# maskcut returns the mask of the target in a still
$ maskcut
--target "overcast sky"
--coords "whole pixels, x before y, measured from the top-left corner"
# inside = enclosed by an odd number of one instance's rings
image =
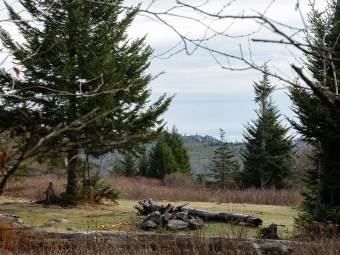
[[[242,140],[243,125],[257,117],[254,111],[257,107],[254,102],[253,82],[262,80],[263,75],[256,70],[238,71],[229,71],[222,68],[207,51],[200,50],[189,56],[182,52],[166,60],[153,59],[150,69],[151,73],[155,75],[162,71],[166,72],[151,83],[155,98],[165,92],[170,95],[176,94],[169,110],[164,117],[170,127],[175,125],[180,133],[190,135],[194,134],[209,135],[219,137],[219,128],[225,129],[228,140]],[[233,2],[226,9],[226,13],[236,15],[242,12],[246,14],[253,14],[257,11],[262,13],[267,9],[266,16],[280,22],[298,27],[304,28],[301,16],[295,9],[298,1],[305,20],[309,11],[308,0],[279,0],[275,1],[267,0],[250,1],[246,0],[238,0]],[[179,37],[169,28],[142,16],[137,18],[130,30],[132,35],[141,36],[148,33],[147,40],[155,50],[155,56],[170,49],[180,41]],[[291,52],[281,45],[257,43],[252,45],[252,57],[259,64],[269,61],[269,68],[278,70],[292,78],[294,77],[290,67],[291,63],[296,62],[292,55],[298,58],[304,56],[293,48]],[[247,54],[248,38],[217,38],[211,45],[219,50],[240,56],[239,44],[243,44],[244,54]],[[287,94],[287,88],[274,91],[273,98],[282,115],[282,123],[288,124],[284,117],[294,118],[294,114],[290,109],[291,103]],[[168,18],[169,23],[187,35],[192,35],[198,38],[202,35],[202,28],[198,24],[179,18],[174,19]],[[230,27],[230,35],[239,35],[254,31],[259,28],[259,24],[253,21],[237,22]],[[149,9],[155,11],[166,10],[170,5],[174,5],[175,1],[161,0]],[[222,4],[226,5],[229,1],[211,1],[209,5],[203,8],[212,12],[217,12]],[[259,33],[255,34],[250,38],[264,38],[268,39],[277,38],[273,36],[272,32],[262,29]],[[275,79],[271,79],[272,84],[282,89],[285,84]],[[325,6],[325,1],[317,0],[315,5],[322,10]],[[199,6],[204,1],[185,1]],[[188,16],[193,15],[187,10],[183,10],[181,14]],[[225,21],[218,26],[227,27],[231,24]],[[151,2],[145,0],[142,8]],[[128,1],[128,3],[135,3],[139,1]]]
[[[150,83],[153,92],[151,100],[155,101],[163,93],[170,95],[176,94],[168,112],[163,116],[169,128],[175,125],[181,134],[192,135],[196,134],[211,135],[218,138],[220,128],[224,129],[229,141],[242,140],[243,125],[257,117],[254,111],[257,107],[254,102],[253,82],[261,81],[263,75],[256,70],[238,71],[230,71],[223,69],[207,51],[198,50],[189,56],[183,51],[167,59],[152,58],[149,72],[156,75],[163,71],[166,72]],[[241,13],[248,14],[262,13],[266,10],[265,16],[289,25],[303,28],[303,22],[299,13],[294,9],[298,2],[305,19],[309,10],[308,0],[256,0],[237,0],[231,2],[225,9],[225,13],[236,15]],[[140,37],[146,35],[147,41],[155,50],[154,55],[158,55],[171,49],[181,41],[173,30],[157,21],[146,17],[143,13],[137,17],[128,32],[131,37]],[[258,65],[270,60],[268,66],[293,78],[293,74],[290,69],[290,64],[296,61],[292,55],[298,58],[302,57],[301,53],[293,49],[288,50],[284,46],[280,45],[258,43],[251,45],[252,58]],[[244,53],[249,58],[249,51],[248,38],[226,38],[218,37],[208,42],[210,47],[234,55],[240,55],[240,43]],[[204,32],[203,27],[197,23],[186,19],[174,18],[170,16],[161,16],[170,24],[183,34],[195,38],[200,38]],[[235,21],[232,25],[230,21],[223,20],[219,23],[212,24],[219,30],[229,28],[228,33],[236,36],[259,30],[260,25],[254,21]],[[282,123],[289,124],[284,120],[285,116],[293,118],[293,113],[290,109],[291,103],[286,93],[286,89],[279,89],[273,94],[273,98],[282,115]],[[151,11],[164,11],[176,4],[176,0],[158,0],[150,7]],[[217,13],[222,5],[227,5],[230,0],[210,0],[203,10]],[[249,38],[273,39],[277,38],[271,32],[263,28]],[[175,12],[184,16],[196,16],[190,10],[181,8]],[[14,24],[1,22],[1,25],[10,30],[15,35]],[[271,83],[279,88],[286,86],[280,81],[271,78]],[[6,10],[2,9],[3,3],[0,4],[0,20],[6,19]],[[141,0],[128,0],[123,4],[127,6],[136,5]],[[186,3],[198,5],[207,1],[195,0],[187,0]],[[322,10],[326,4],[324,0],[316,0],[317,6]],[[150,4],[151,0],[145,0],[140,9],[144,9]],[[227,64],[226,59],[216,56],[221,64]],[[181,48],[183,44],[178,46],[171,52],[163,56],[165,57]],[[240,67],[242,63],[232,62],[233,67]]]
[[[256,70],[238,71],[231,71],[223,69],[207,51],[199,50],[189,56],[182,52],[175,55],[168,59],[153,59],[151,65],[150,72],[155,75],[162,71],[166,72],[150,84],[155,98],[163,93],[176,94],[168,112],[164,116],[169,128],[175,125],[180,133],[189,135],[198,134],[219,137],[219,128],[225,129],[228,141],[242,140],[244,125],[257,117],[254,111],[258,107],[254,102],[253,83],[261,80],[263,75]],[[242,12],[246,14],[253,14],[257,11],[262,13],[267,9],[266,16],[277,21],[300,28],[304,27],[300,13],[294,10],[298,2],[305,22],[309,11],[308,0],[279,0],[275,1],[265,0],[258,1],[242,0],[233,1],[226,9],[225,13],[237,15]],[[292,48],[289,50],[281,45],[259,43],[251,45],[251,54],[255,62],[259,64],[269,61],[268,65],[270,69],[274,69],[287,75],[292,79],[294,75],[290,68],[290,64],[303,57],[301,53]],[[180,42],[180,38],[168,27],[144,16],[139,16],[130,29],[131,35],[140,36],[147,34],[147,41],[155,50],[155,55],[165,52]],[[281,89],[286,85],[281,81],[271,78],[272,85],[276,85],[278,89],[273,94],[273,99],[282,115],[281,119],[283,124],[288,125],[285,117],[294,118],[294,114],[290,109],[291,103],[287,94],[287,89]],[[231,54],[240,55],[239,43],[241,44],[245,54],[249,55],[248,38],[225,38],[217,37],[209,46]],[[194,22],[178,18],[172,18],[164,16],[171,25],[179,29],[182,34],[199,38],[203,33],[202,26]],[[229,35],[240,35],[255,31],[261,26],[254,21],[237,21],[229,29]],[[164,11],[175,5],[175,1],[165,0],[160,0],[150,7],[150,11]],[[226,5],[229,1],[216,0],[211,2],[203,9],[216,13],[222,5]],[[263,28],[258,32],[249,38],[277,39],[272,32]],[[180,9],[178,13],[187,16],[195,15],[187,9]],[[323,10],[326,2],[316,0],[317,9]],[[226,28],[230,25],[230,21],[225,21],[217,26]],[[198,5],[206,1],[185,1],[185,2]],[[142,9],[148,5],[152,1],[144,1]],[[132,4],[139,2],[132,0],[125,3]],[[218,58],[222,63],[226,59]],[[241,63],[234,63],[236,67]]]

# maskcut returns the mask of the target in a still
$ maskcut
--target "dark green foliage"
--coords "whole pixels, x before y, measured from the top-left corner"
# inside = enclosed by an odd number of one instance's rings
[[[297,115],[299,122],[290,120],[293,127],[301,134],[303,139],[315,147],[311,157],[314,163],[314,167],[307,169],[307,175],[305,179],[306,190],[302,193],[305,197],[302,207],[302,212],[297,221],[298,225],[304,219],[310,219],[307,223],[312,224],[313,220],[322,222],[329,221],[340,224],[340,170],[340,150],[339,146],[340,140],[340,120],[338,115],[333,113],[331,109],[323,105],[317,97],[305,90],[293,87],[290,91],[290,96],[293,102],[293,110]],[[335,92],[335,84],[333,74],[332,64],[328,61],[323,62],[322,55],[324,54],[330,56],[334,59],[339,59],[340,45],[338,38],[340,30],[340,12],[335,2],[328,4],[326,12],[320,12],[314,9],[314,4],[311,5],[312,9],[308,17],[311,24],[309,28],[309,34],[306,35],[306,40],[310,45],[310,50],[313,54],[306,55],[307,59],[307,66],[313,76],[315,82],[326,86],[331,92]],[[334,60],[333,63],[335,70],[339,70],[340,64],[339,60]],[[326,63],[326,70],[323,68]],[[331,55],[328,51],[332,51]]]
[[[80,189],[77,184],[77,186],[69,186],[68,188],[68,192],[64,192],[60,193],[60,200],[61,204],[72,205],[76,205],[78,202],[80,197],[79,195]]]
[[[198,182],[203,183],[201,184],[206,184],[206,175],[204,174],[197,174],[196,177]]]
[[[75,205],[80,201],[92,203],[99,203],[104,198],[109,200],[117,204],[117,201],[120,197],[120,192],[114,188],[109,184],[104,183],[98,173],[91,176],[87,179],[83,179],[81,187],[76,187],[73,191],[68,193],[64,192],[60,194],[60,200],[62,204]]]
[[[165,175],[176,172],[180,170],[179,166],[177,163],[174,155],[171,148],[165,143],[163,134],[161,137],[157,139],[155,146],[150,150],[149,159],[149,171],[148,176],[154,178],[163,178]]]
[[[119,158],[115,157],[112,165],[112,169],[110,170],[110,174],[122,174],[121,160]]]
[[[0,69],[0,92],[4,95],[4,89],[14,86],[19,97],[4,97],[0,109],[0,119],[7,119],[0,122],[0,131],[13,127],[18,135],[30,132],[30,138],[26,140],[26,148],[32,146],[62,123],[66,125],[87,115],[86,119],[78,122],[77,126],[49,139],[40,146],[42,154],[55,150],[67,154],[68,164],[68,182],[66,192],[76,195],[77,179],[77,155],[84,150],[92,156],[96,157],[115,150],[142,150],[142,145],[154,139],[163,128],[163,121],[160,117],[167,109],[172,99],[163,95],[155,103],[150,103],[151,90],[147,87],[153,77],[145,72],[149,66],[149,59],[153,51],[145,42],[145,38],[130,40],[126,32],[139,9],[122,9],[122,0],[109,0],[102,4],[96,4],[89,1],[71,1],[62,0],[53,2],[36,0],[22,0],[21,3],[31,18],[22,18],[11,6],[6,4],[11,19],[21,21],[14,23],[25,40],[22,44],[16,43],[5,29],[0,29],[0,38],[4,47],[12,53],[15,62],[23,75],[15,78],[4,69]],[[38,119],[33,113],[38,110],[42,113],[44,119]],[[38,25],[28,21],[37,20]],[[31,103],[26,103],[29,96]]]
[[[212,160],[213,168],[210,169],[209,177],[213,178],[213,181],[206,182],[209,187],[216,188],[222,188],[220,189],[230,188],[234,185],[232,177],[233,173],[239,170],[240,166],[234,156],[231,152],[228,143],[224,141],[225,133],[222,129],[220,129],[221,145],[214,151],[214,155]]]
[[[187,150],[184,145],[184,143],[182,137],[178,132],[177,128],[174,125],[171,132],[165,131],[163,133],[165,139],[165,143],[170,147],[177,163],[179,167],[179,172],[186,174],[190,173],[191,169],[189,160],[189,156]]]
[[[121,173],[124,174],[126,176],[135,176],[137,173],[137,167],[136,160],[135,156],[131,153],[129,152],[127,152],[123,154],[123,157],[121,161],[120,159]]]
[[[149,170],[148,158],[146,153],[144,153],[144,155],[143,153],[139,159],[138,164],[138,174],[144,176],[148,176]]]
[[[268,76],[268,70],[266,64],[264,67],[264,75],[262,80],[254,85],[255,95],[255,102],[260,106],[256,113],[258,118],[250,124],[245,125],[244,140],[245,138],[245,148],[242,153],[242,157],[244,165],[243,171],[238,172],[233,176],[238,185],[243,188],[254,187],[264,189],[272,187],[279,189],[287,188],[287,179],[290,175],[290,164],[292,160],[293,152],[292,137],[287,136],[288,128],[282,126],[279,120],[280,116],[278,109],[273,103],[271,99],[271,94],[275,88],[271,85]]]
[[[183,142],[182,138],[180,134],[178,134],[177,130],[174,126],[171,133],[164,130],[157,140],[153,148],[150,150],[148,158],[149,158],[148,171],[147,176],[158,178],[162,178],[166,175],[176,172],[180,172],[184,174],[190,174],[191,169],[188,154]]]

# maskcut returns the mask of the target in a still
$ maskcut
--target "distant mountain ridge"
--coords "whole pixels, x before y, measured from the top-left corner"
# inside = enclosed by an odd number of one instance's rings
[[[197,135],[184,135],[182,136],[183,140],[185,143],[192,142],[216,142],[218,145],[220,142],[220,140],[219,140],[214,137],[207,135],[204,136],[196,134]]]

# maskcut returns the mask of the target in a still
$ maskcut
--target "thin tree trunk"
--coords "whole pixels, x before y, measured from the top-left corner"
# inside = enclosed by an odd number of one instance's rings
[[[70,195],[75,195],[75,193],[77,189],[77,172],[78,154],[78,150],[75,146],[75,148],[71,148],[71,149],[68,153],[68,179],[67,184],[66,193]],[[71,135],[69,140],[70,140],[71,143],[75,143],[77,142],[77,138],[76,135]]]

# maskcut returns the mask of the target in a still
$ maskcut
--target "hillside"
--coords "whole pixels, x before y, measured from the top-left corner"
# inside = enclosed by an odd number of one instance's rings
[[[187,149],[189,154],[192,171],[195,175],[205,173],[212,167],[211,162],[214,152],[218,147],[220,145],[221,141],[211,136],[207,135],[203,136],[199,135],[191,135],[187,136],[183,136],[184,145]],[[231,151],[240,162],[240,152],[242,148],[242,143],[229,143]]]

